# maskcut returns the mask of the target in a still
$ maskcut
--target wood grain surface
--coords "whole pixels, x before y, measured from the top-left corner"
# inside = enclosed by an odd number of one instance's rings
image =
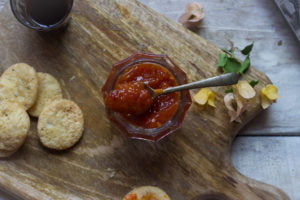
[[[11,64],[18,62],[25,62],[35,67],[37,71],[48,72],[58,78],[64,90],[64,95],[78,103],[85,115],[85,130],[83,139],[73,148],[64,152],[54,152],[41,147],[36,134],[36,120],[32,121],[30,134],[24,146],[13,157],[0,161],[0,186],[24,199],[119,199],[134,187],[144,185],[155,185],[161,187],[175,200],[185,199],[200,200],[204,199],[235,200],[245,199],[258,200],[285,200],[289,198],[278,189],[249,179],[238,173],[231,165],[229,154],[231,142],[240,129],[261,110],[259,104],[253,104],[243,117],[243,124],[230,123],[222,102],[225,88],[213,88],[217,95],[217,109],[201,109],[196,106],[192,106],[181,129],[158,143],[152,143],[127,139],[106,119],[104,107],[100,90],[110,70],[112,64],[138,51],[166,54],[187,73],[190,82],[218,74],[216,66],[219,49],[198,36],[165,18],[135,1],[107,0],[82,0],[75,3],[71,22],[65,31],[54,33],[37,33],[18,24],[8,9],[0,14],[0,23],[2,30],[0,34],[1,64],[2,71]],[[270,82],[266,76],[252,68],[245,78],[262,80],[259,87]]]
[[[281,98],[272,106],[268,109],[262,112],[250,122],[239,132],[238,137],[234,140],[231,154],[233,165],[243,174],[253,178],[276,186],[282,189],[289,195],[292,200],[300,200],[300,159],[300,149],[298,148],[300,145],[300,105],[296,99],[300,99],[300,48],[299,43],[273,1],[267,0],[247,0],[243,1],[221,0],[196,0],[204,6],[205,17],[203,21],[199,26],[197,34],[219,47],[228,47],[228,39],[234,42],[236,46],[242,47],[255,40],[255,44],[251,56],[251,61],[254,67],[266,73],[279,90],[279,94]],[[141,2],[161,13],[173,21],[177,21],[189,0],[159,1],[161,0],[138,0]]]

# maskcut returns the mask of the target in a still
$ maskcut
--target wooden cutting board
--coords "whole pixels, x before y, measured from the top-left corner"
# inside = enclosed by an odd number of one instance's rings
[[[10,158],[0,160],[0,187],[24,199],[86,199],[119,200],[131,189],[138,186],[149,185],[157,186],[165,190],[173,200],[285,200],[289,199],[283,192],[271,186],[248,179],[235,170],[230,161],[230,149],[232,141],[241,128],[261,111],[260,104],[252,104],[242,118],[243,124],[230,123],[223,101],[224,88],[212,88],[216,93],[216,109],[208,108],[202,109],[195,104],[190,108],[181,129],[156,143],[128,139],[115,128],[106,117],[102,97],[100,91],[113,64],[135,52],[141,51],[167,55],[188,74],[189,82],[220,74],[216,68],[219,49],[205,40],[155,12],[134,0],[81,0],[75,2],[71,22],[65,31],[53,34],[39,33],[25,28],[16,21],[7,5],[0,17],[0,62],[1,72],[10,65],[19,62],[25,62],[35,67],[37,71],[47,72],[57,77],[63,88],[65,97],[73,100],[79,104],[85,114],[85,127],[84,136],[74,148],[63,152],[54,152],[43,147],[38,140],[36,132],[37,120],[32,119],[30,134],[23,147]],[[261,80],[257,90],[270,81],[265,75],[252,68],[244,78],[248,80]]]

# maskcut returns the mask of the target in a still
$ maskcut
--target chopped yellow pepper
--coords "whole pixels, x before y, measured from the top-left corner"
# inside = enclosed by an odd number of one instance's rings
[[[215,105],[215,96],[214,91],[213,93],[210,89],[206,88],[201,88],[203,89],[200,89],[198,93],[194,96],[194,101],[200,105],[202,105],[202,106],[207,104],[213,107],[217,107]]]
[[[265,109],[267,108],[279,98],[278,94],[278,90],[277,87],[271,84],[268,84],[268,85],[261,89],[260,93],[261,99],[261,105],[263,109]]]

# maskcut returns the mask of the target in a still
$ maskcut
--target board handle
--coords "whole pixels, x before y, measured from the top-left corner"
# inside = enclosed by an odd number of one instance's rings
[[[190,200],[290,200],[290,198],[281,190],[273,186],[254,180],[244,176],[236,172],[236,176],[232,176],[228,179],[232,183],[236,190],[233,194],[231,190],[225,191],[221,191],[224,193],[216,192],[210,192],[196,196]],[[239,194],[241,195],[237,195],[237,193]]]

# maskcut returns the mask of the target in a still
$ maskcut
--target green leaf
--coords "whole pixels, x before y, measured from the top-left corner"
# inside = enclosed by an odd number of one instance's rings
[[[225,90],[226,95],[228,93],[233,93],[234,92],[232,87],[228,88],[230,89]]]
[[[225,54],[219,54],[218,67],[224,67],[227,61],[228,56]]]
[[[249,83],[253,88],[260,82],[257,80],[251,80]]]
[[[238,73],[242,74],[246,72],[245,71],[250,67],[250,63],[251,65],[249,54],[241,65],[240,69],[239,69]]]
[[[239,50],[235,47],[232,47],[230,50],[222,49],[224,53],[219,54],[218,67],[222,68],[223,72],[226,73],[235,72],[240,74],[244,74],[249,67],[250,67],[251,63],[249,55],[253,47],[254,43],[252,43],[244,48],[241,52],[242,54],[246,55],[246,56],[245,60],[241,63],[235,56],[234,54],[234,50]]]
[[[242,50],[241,49],[241,53],[245,55],[249,55],[253,47],[254,43],[251,44],[247,46]]]
[[[233,57],[229,57],[227,60],[227,61],[224,67],[222,67],[224,73],[237,72],[237,73],[239,72],[241,67],[241,63],[235,58]]]

